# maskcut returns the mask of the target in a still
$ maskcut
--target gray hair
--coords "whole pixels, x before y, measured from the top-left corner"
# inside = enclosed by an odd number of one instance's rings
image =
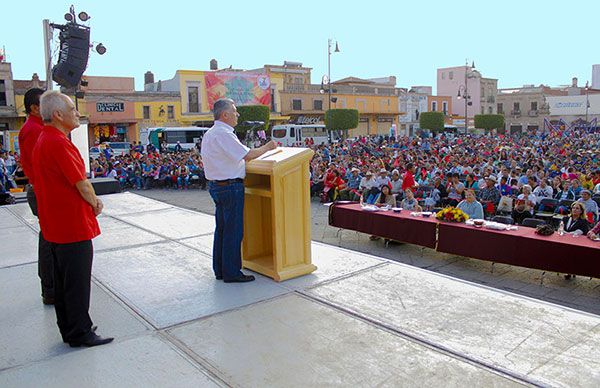
[[[58,111],[63,112],[67,110],[68,106],[66,100],[61,92],[56,90],[50,90],[43,93],[40,99],[40,112],[42,119],[46,122],[52,121],[52,117],[54,112]]]
[[[221,117],[222,113],[230,109],[234,106],[234,102],[232,99],[226,98],[221,98],[214,103],[213,107],[214,119],[218,121]]]

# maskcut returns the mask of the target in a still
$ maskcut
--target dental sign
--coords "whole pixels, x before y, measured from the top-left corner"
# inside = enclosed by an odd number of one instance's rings
[[[96,111],[99,112],[124,112],[124,103],[120,102],[99,102],[97,103],[96,104]]]

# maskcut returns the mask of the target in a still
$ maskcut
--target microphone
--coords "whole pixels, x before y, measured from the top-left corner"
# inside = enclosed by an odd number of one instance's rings
[[[257,126],[264,125],[264,122],[262,121],[244,121],[243,120],[242,125],[248,126],[252,126],[256,125]]]

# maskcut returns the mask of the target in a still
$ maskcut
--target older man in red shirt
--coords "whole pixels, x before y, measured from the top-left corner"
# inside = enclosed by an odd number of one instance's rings
[[[43,94],[40,101],[40,112],[46,124],[33,150],[33,170],[41,231],[44,237],[50,244],[54,268],[54,280],[55,308],[58,326],[64,342],[69,343],[71,347],[102,345],[111,342],[114,338],[102,338],[95,333],[89,313],[91,274],[93,255],[92,239],[101,233],[96,218],[102,211],[103,204],[96,196],[92,185],[86,177],[84,162],[78,150],[68,137],[69,133],[79,126],[79,114],[70,98],[57,91],[48,91]]]
[[[45,91],[38,88],[32,88],[27,91],[24,96],[24,100],[25,110],[28,116],[25,123],[19,132],[20,157],[23,170],[29,180],[29,184],[27,188],[27,199],[32,212],[36,216],[38,217],[37,202],[34,190],[34,180],[32,162],[32,155],[33,149],[39,137],[43,130],[44,124],[40,114],[40,97]],[[38,274],[41,281],[42,297],[43,303],[49,305],[54,304],[53,274],[52,257],[49,244],[43,237],[42,232],[39,233],[38,254]]]

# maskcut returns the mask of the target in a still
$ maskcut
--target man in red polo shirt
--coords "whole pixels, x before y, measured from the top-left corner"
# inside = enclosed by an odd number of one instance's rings
[[[102,338],[95,333],[89,313],[91,274],[93,255],[92,239],[101,233],[96,218],[102,211],[103,204],[96,196],[92,185],[86,177],[84,162],[78,150],[68,137],[69,133],[79,126],[79,114],[70,98],[58,91],[48,91],[41,96],[40,105],[41,116],[46,124],[33,150],[33,170],[41,231],[44,237],[50,244],[54,268],[54,284],[55,308],[58,326],[64,342],[69,343],[71,347],[102,345],[111,342],[114,338]]]
[[[415,181],[414,179],[414,175],[416,171],[416,169],[413,163],[408,163],[406,169],[407,167],[406,173],[404,174],[402,186],[402,190],[403,192],[407,189],[411,189],[414,193],[414,189],[418,186]]]
[[[19,132],[19,140],[21,164],[25,174],[29,180],[29,184],[27,188],[27,199],[32,212],[36,216],[38,216],[37,203],[34,188],[34,180],[32,164],[32,155],[33,149],[43,129],[44,124],[40,114],[39,100],[44,90],[37,88],[32,88],[27,91],[24,96],[24,100],[25,110],[28,116],[25,123]],[[43,237],[42,232],[39,233],[38,254],[38,274],[41,281],[42,297],[43,303],[49,305],[54,303],[53,274],[52,257],[49,244]]]

